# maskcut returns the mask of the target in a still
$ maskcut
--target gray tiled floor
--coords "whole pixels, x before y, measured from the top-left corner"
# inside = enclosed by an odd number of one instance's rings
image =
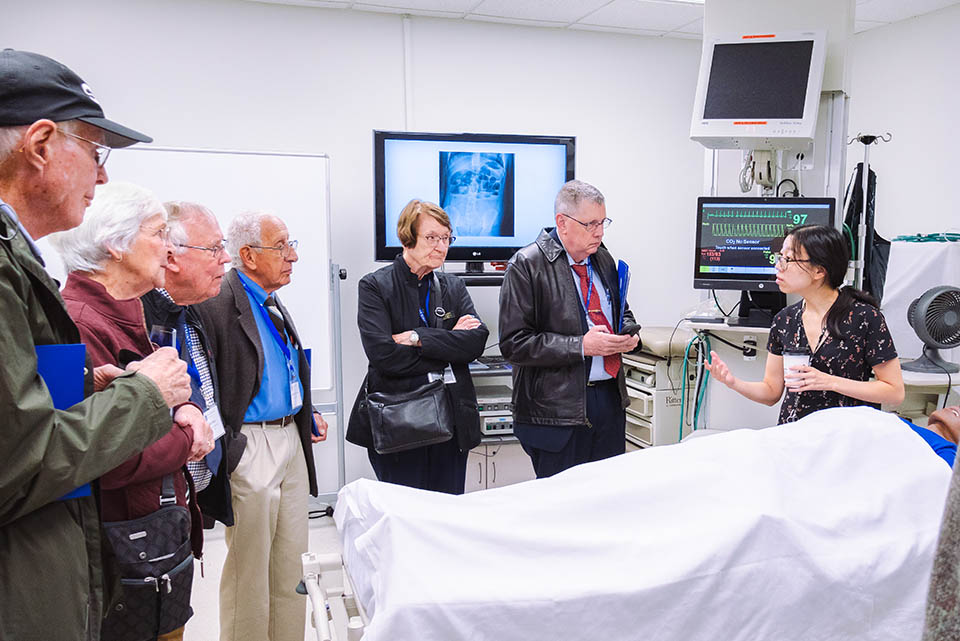
[[[200,564],[196,565],[192,597],[192,604],[195,614],[187,624],[185,634],[185,641],[217,641],[219,637],[218,593],[220,572],[226,553],[223,525],[219,524],[214,530],[205,531],[203,575],[201,577]],[[332,517],[325,517],[310,521],[310,536],[309,551],[327,553],[333,552],[340,553],[340,546],[335,526]],[[305,639],[315,639],[315,636],[306,636],[307,632],[312,631],[308,618]]]

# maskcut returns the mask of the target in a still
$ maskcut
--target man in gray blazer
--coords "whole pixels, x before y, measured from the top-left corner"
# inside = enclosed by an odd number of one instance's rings
[[[274,293],[290,281],[293,265],[298,259],[295,240],[290,240],[285,223],[271,214],[256,212],[243,214],[233,221],[227,233],[227,246],[234,268],[225,275],[219,295],[197,306],[216,364],[222,416],[226,429],[226,454],[235,524],[226,530],[227,553],[220,584],[220,641],[300,641],[305,623],[305,603],[295,590],[302,574],[300,555],[307,550],[307,493],[318,495],[311,443],[325,439],[327,425],[311,408],[310,367],[289,313]]]

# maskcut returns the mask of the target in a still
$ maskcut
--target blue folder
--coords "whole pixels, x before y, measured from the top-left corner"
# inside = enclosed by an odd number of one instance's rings
[[[84,400],[84,373],[86,354],[85,344],[66,344],[64,345],[36,345],[37,373],[42,377],[50,393],[55,409],[64,410]],[[84,484],[59,499],[64,500],[82,497],[91,495],[90,484]]]
[[[630,279],[630,271],[629,266],[622,260],[618,260],[618,280],[620,299],[620,311],[618,332],[623,330],[624,317],[627,301],[627,296]]]

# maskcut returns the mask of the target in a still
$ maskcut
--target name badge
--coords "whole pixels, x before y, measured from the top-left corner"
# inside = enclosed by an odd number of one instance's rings
[[[296,412],[303,403],[299,384],[297,380],[291,380],[290,385],[290,394],[292,410]]]
[[[428,378],[428,382],[434,382],[443,378],[443,373],[439,372],[428,372],[427,374]]]
[[[204,416],[212,431],[214,441],[225,434],[225,427],[218,409],[215,404],[211,404],[204,412]]]

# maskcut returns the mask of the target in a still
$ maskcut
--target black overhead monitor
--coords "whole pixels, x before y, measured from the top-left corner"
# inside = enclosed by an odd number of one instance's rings
[[[507,260],[520,248],[534,241],[542,228],[552,226],[554,222],[554,200],[561,186],[574,177],[575,137],[489,134],[452,134],[374,131],[375,211],[375,260],[390,261],[403,250],[396,233],[399,214],[411,199],[431,201],[441,206],[450,217],[456,242],[449,247],[447,260],[479,262]]]
[[[795,227],[812,224],[834,226],[835,222],[835,199],[829,198],[699,197],[698,202],[696,248],[694,266],[694,288],[771,292],[778,292],[773,254],[779,251],[784,234]]]

